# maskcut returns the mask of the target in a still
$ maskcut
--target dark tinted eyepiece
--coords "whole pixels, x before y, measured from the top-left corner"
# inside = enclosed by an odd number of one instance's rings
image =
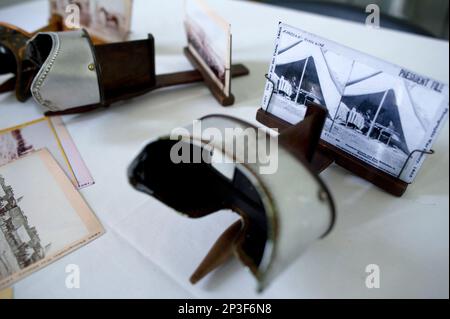
[[[249,179],[236,167],[231,178],[224,176],[211,162],[207,156],[198,156],[194,154],[210,154],[209,150],[203,147],[183,141],[162,139],[148,145],[131,165],[129,171],[129,181],[135,188],[156,198],[175,210],[191,218],[200,218],[217,212],[221,210],[230,209],[239,214],[245,220],[242,235],[237,238],[240,254],[245,255],[246,264],[256,274],[262,259],[267,239],[267,223],[265,209],[260,196],[257,190]],[[174,163],[171,158],[171,153],[178,143],[184,144],[180,149],[189,150],[189,161],[185,163]]]

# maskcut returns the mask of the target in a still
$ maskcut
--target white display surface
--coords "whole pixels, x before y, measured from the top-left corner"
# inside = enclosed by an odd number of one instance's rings
[[[251,76],[234,80],[232,89],[238,103],[230,108],[221,108],[204,85],[196,85],[159,91],[110,108],[83,115],[64,117],[65,123],[96,182],[94,186],[82,190],[82,194],[108,231],[106,235],[15,285],[16,298],[329,298],[449,298],[449,134],[448,123],[434,147],[436,154],[427,160],[415,182],[401,199],[392,197],[335,165],[325,172],[322,177],[332,190],[338,209],[338,219],[335,229],[328,237],[317,243],[261,295],[256,294],[255,283],[237,261],[230,262],[195,288],[188,283],[190,269],[200,260],[198,255],[183,251],[183,245],[173,238],[174,245],[160,244],[167,250],[154,253],[140,239],[151,238],[152,228],[170,227],[171,223],[187,222],[157,201],[133,190],[128,184],[126,176],[127,166],[148,140],[170,132],[172,128],[185,126],[200,117],[214,113],[233,115],[256,124],[255,117],[260,104],[279,20],[444,82],[449,83],[449,43],[387,30],[374,30],[354,23],[242,1],[213,0],[214,7],[232,24],[234,62],[244,63],[250,68]],[[156,38],[157,73],[180,71],[191,68],[181,51],[186,42],[182,21],[182,1],[135,0],[132,28],[134,38],[141,38],[151,32]],[[0,21],[12,23],[31,31],[45,24],[48,17],[47,1],[41,0],[0,9]],[[0,98],[0,128],[9,127],[41,117],[43,111],[31,100],[23,104],[16,101],[13,94],[2,94]],[[67,289],[65,268],[71,264],[79,265],[81,272],[81,289]],[[375,263],[381,268],[381,288],[372,290],[366,287],[366,267]],[[179,261],[180,272],[166,271],[161,265],[163,259]],[[230,223],[232,218],[221,213],[217,219]],[[173,258],[169,255],[180,253],[190,259]],[[198,230],[206,229],[204,220],[198,224]],[[153,242],[149,247],[155,250],[158,245]],[[196,230],[190,224],[186,231]],[[158,219],[162,225],[151,224]],[[210,230],[211,239],[217,235]],[[146,237],[138,235],[146,231]]]

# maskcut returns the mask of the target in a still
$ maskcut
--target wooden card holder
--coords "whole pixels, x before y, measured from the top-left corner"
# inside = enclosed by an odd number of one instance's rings
[[[184,49],[184,53],[190,62],[194,67],[202,76],[205,83],[213,95],[220,104],[225,107],[233,105],[235,101],[235,97],[231,93],[229,96],[225,95],[223,91],[216,83],[209,73],[205,68],[190,51],[186,46]],[[238,64],[242,76],[248,75],[250,72],[243,64]],[[235,70],[236,66],[232,67],[231,73],[233,78],[233,67]]]
[[[434,155],[434,151],[415,150],[408,157],[398,177],[393,176],[378,169],[368,164],[346,152],[332,145],[321,139],[318,145],[316,152],[313,156],[312,161],[312,166],[317,172],[321,172],[328,168],[331,164],[335,163],[356,175],[370,182],[390,194],[399,197],[403,196],[407,189],[409,184],[401,180],[400,177],[412,157],[416,153],[420,153],[430,155]],[[270,128],[278,130],[282,135],[290,131],[295,126],[267,112],[261,108],[258,110],[256,118],[259,122]],[[291,138],[301,140],[309,137],[296,135],[291,131]],[[314,103],[308,101],[306,107],[309,109]]]

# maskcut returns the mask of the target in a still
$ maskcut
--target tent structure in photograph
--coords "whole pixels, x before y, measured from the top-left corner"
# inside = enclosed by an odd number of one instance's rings
[[[316,102],[325,106],[329,109],[329,115],[333,118],[339,104],[348,78],[339,78],[338,74],[350,74],[352,62],[337,55],[330,51],[324,51],[319,47],[303,41],[301,41],[280,49],[277,54],[275,72],[271,80],[275,82],[277,91],[289,96],[294,102],[301,103],[300,95],[310,98]]]
[[[354,110],[362,114],[370,114],[370,125],[365,133],[369,137],[373,137],[374,130],[382,129],[394,131],[392,143],[408,155],[415,150],[417,146],[422,140],[426,132],[426,128],[417,111],[415,106],[408,93],[405,80],[394,77],[384,73],[378,73],[370,77],[352,81],[346,88],[342,98],[342,102],[337,113],[340,114]]]

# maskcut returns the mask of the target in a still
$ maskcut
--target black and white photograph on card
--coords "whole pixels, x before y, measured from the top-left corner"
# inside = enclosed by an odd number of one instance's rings
[[[76,9],[79,14],[79,20],[80,26],[88,28],[90,27],[93,19],[92,12],[92,2],[94,1],[88,0],[51,0],[50,3],[51,13],[60,15],[64,17],[70,13],[74,13],[72,6],[76,6]]]
[[[94,184],[94,181],[89,171],[62,120],[59,116],[50,118],[42,118],[10,128],[0,130],[0,166],[12,162],[40,149],[47,149],[52,155],[77,188],[84,188]]]
[[[413,104],[404,80],[367,67],[358,63],[355,63],[350,80],[345,90],[335,118],[335,125],[331,131],[332,135],[344,141],[349,148],[357,150],[365,154],[378,154],[378,165],[387,172],[398,175],[403,165],[413,151],[420,148],[420,144],[424,139],[430,123],[423,117],[426,113],[424,109],[425,105]]]
[[[79,27],[84,28],[92,35],[109,42],[125,41],[130,31],[133,0],[50,0],[51,13],[59,15],[65,18],[74,13],[70,5],[75,5],[79,13]]]
[[[409,183],[413,181],[425,159],[424,153],[428,152],[448,117],[448,86],[365,54],[284,24],[280,24],[274,54],[270,68],[262,105],[265,111],[293,125],[303,120],[306,112],[305,101],[311,101],[325,106],[329,112],[322,136],[323,140],[382,171]]]
[[[15,161],[0,167],[0,290],[9,286],[13,283],[95,239],[105,232],[100,223],[48,151],[42,150],[30,154]]]
[[[68,0],[69,4],[72,4],[77,6],[79,10],[80,16],[80,24],[88,28],[91,26],[92,22],[91,7],[92,9],[91,1],[89,0]]]
[[[226,96],[230,96],[231,92],[231,25],[221,17],[211,10],[208,5],[204,0],[185,0],[185,19],[184,24],[187,37],[189,51],[204,68],[209,74],[219,88],[223,91]]]
[[[94,16],[95,18],[90,31],[94,35],[112,41],[122,41],[126,39],[129,33],[131,20],[132,0],[96,0],[94,9],[95,11]]]
[[[304,40],[293,37],[288,33],[281,33],[274,59],[274,66],[270,74],[270,78],[275,87],[271,102],[269,106],[271,113],[292,124],[296,124],[304,118],[306,111],[306,102],[310,101],[329,108],[329,116],[325,127],[331,127],[335,107],[339,102],[351,71],[353,61],[330,51],[325,50]]]
[[[52,247],[50,242],[44,247],[39,236],[38,230],[30,223],[27,216],[20,206],[23,197],[18,197],[15,193],[14,189],[6,179],[0,173],[0,267],[0,280],[12,275],[17,272],[45,258],[46,252]]]

